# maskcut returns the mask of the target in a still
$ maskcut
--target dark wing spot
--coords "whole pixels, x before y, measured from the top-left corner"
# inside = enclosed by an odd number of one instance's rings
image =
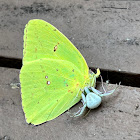
[[[56,29],[53,30],[56,31]]]
[[[58,69],[55,70],[58,71]]]
[[[50,85],[50,81],[47,81],[47,85]]]
[[[54,52],[58,49],[57,44],[54,48]]]
[[[74,69],[71,71],[74,72]]]

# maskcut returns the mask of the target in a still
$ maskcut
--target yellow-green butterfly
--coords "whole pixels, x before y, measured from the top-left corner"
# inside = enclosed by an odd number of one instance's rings
[[[94,72],[89,73],[89,69],[85,60],[81,54],[77,49],[60,31],[50,24],[42,20],[38,19],[34,19],[29,21],[25,28],[24,33],[24,43],[23,60],[23,64],[22,68],[20,72],[20,78],[22,98],[22,104],[26,119],[27,123],[30,123],[36,125],[40,124],[53,119],[57,117],[78,102],[83,98],[81,95],[85,87],[89,88],[90,87],[95,87],[96,79],[100,74],[99,68],[96,75]]]

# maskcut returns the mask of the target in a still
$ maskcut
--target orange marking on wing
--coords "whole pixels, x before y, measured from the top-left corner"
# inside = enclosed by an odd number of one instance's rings
[[[77,88],[79,85],[79,83],[77,83],[76,86]]]
[[[35,48],[35,52],[37,52],[37,48]]]

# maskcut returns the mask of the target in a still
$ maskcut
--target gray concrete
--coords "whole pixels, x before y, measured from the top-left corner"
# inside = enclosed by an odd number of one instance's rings
[[[85,0],[73,0],[69,1],[59,0],[60,1],[52,0],[32,0],[28,1],[12,0],[1,0],[0,3],[0,56],[18,58],[22,58],[23,42],[23,32],[25,24],[31,19],[37,18],[46,20],[55,26],[69,38],[80,51],[83,55],[87,61],[88,65],[91,67],[97,67],[105,69],[114,70],[118,71],[119,70],[136,73],[140,73],[140,7],[140,1],[119,1]]]
[[[12,89],[10,85],[12,83],[18,82],[18,78],[19,70],[3,68],[0,68],[0,74],[1,72],[0,79],[0,140],[125,140],[123,139],[130,140],[140,140],[140,89],[136,88],[121,86],[119,88],[114,94],[108,97],[104,98],[101,106],[97,109],[91,111],[86,118],[75,119],[71,118],[65,113],[55,119],[51,121],[35,127],[26,123],[22,109],[21,102],[20,89]],[[77,111],[81,103],[80,103],[72,107],[71,112]],[[116,85],[108,85],[108,89],[113,89]],[[102,86],[98,85],[98,89]]]

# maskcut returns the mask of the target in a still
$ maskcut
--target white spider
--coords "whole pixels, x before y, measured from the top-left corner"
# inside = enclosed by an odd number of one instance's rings
[[[79,117],[84,115],[86,111],[87,107],[89,109],[93,109],[98,107],[101,103],[102,101],[102,97],[105,96],[111,95],[113,92],[114,94],[114,92],[118,86],[116,86],[116,88],[110,91],[103,93],[99,91],[93,87],[87,88],[89,87],[85,87],[84,90],[84,91],[81,96],[82,96],[82,98],[81,102],[83,103],[83,107],[78,110],[78,112],[74,113],[67,113],[70,114],[71,117]]]

